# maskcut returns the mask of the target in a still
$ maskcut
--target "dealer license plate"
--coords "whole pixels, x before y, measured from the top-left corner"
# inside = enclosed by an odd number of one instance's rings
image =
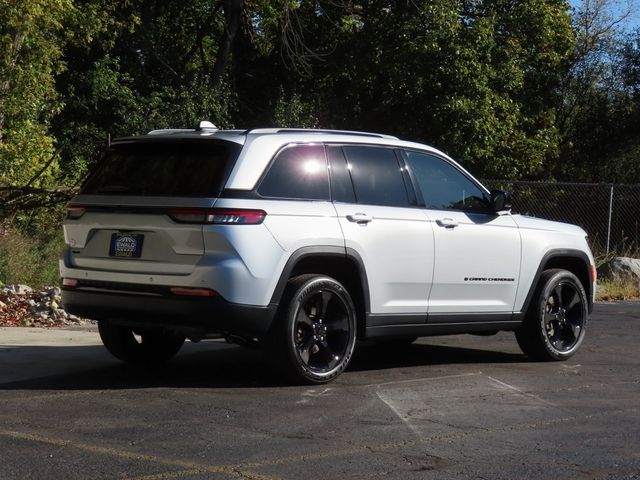
[[[123,258],[139,258],[141,254],[144,237],[144,234],[118,233],[114,233],[111,237],[109,256]]]

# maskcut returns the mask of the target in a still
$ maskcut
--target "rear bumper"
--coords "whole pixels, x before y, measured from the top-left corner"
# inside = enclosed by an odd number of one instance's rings
[[[118,288],[117,292],[105,289],[81,288],[62,288],[62,303],[68,313],[96,320],[109,320],[134,326],[139,325],[151,326],[176,331],[182,331],[186,336],[202,337],[214,333],[232,334],[251,339],[263,337],[270,329],[278,305],[258,306],[229,303],[220,297],[187,297],[168,294],[135,292],[130,293]]]

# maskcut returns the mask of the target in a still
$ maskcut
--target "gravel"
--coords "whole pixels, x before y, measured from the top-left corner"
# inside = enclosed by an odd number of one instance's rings
[[[66,312],[62,303],[60,287],[45,287],[39,290],[35,290],[28,286],[19,284],[0,287],[0,326],[39,327],[56,327],[92,324],[92,320],[77,317]]]

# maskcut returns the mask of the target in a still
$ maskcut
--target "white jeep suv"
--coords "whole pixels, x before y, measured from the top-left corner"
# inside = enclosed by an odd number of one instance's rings
[[[329,382],[347,368],[357,339],[402,342],[429,335],[513,331],[524,353],[536,360],[563,360],[573,355],[582,343],[595,292],[595,266],[583,231],[580,227],[511,214],[506,193],[488,191],[455,161],[432,147],[379,134],[341,131],[280,129],[219,130],[206,121],[194,130],[162,130],[113,142],[79,194],[68,204],[64,232],[68,247],[60,263],[64,305],[68,312],[97,320],[104,345],[115,357],[128,362],[164,361],[177,353],[186,338],[194,341],[222,334],[232,342],[262,345],[297,380],[314,383]]]

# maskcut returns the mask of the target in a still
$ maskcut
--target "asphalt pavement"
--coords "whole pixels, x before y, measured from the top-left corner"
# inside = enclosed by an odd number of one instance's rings
[[[360,479],[369,478],[426,479],[640,479],[640,302],[598,304],[588,326],[587,337],[579,353],[567,362],[539,363],[528,361],[520,352],[512,334],[506,332],[490,337],[464,335],[424,338],[403,349],[360,343],[349,370],[330,385],[317,387],[283,385],[260,352],[215,341],[187,343],[178,356],[162,368],[150,369],[127,367],[111,357],[101,345],[95,328],[49,330],[0,328],[0,479],[114,479],[164,480],[173,479]]]

